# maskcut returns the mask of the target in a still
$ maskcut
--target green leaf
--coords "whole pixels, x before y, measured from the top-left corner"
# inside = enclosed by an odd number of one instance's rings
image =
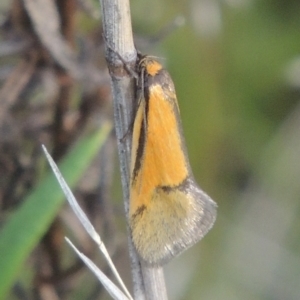
[[[2,229],[0,233],[0,298],[4,299],[6,294],[13,284],[23,263],[45,232],[55,217],[62,204],[64,199],[63,194],[54,176],[51,171],[36,187],[28,197],[24,201],[17,211],[15,211]],[[111,123],[105,123],[101,129],[82,139],[70,152],[62,162],[59,167],[65,179],[68,183],[70,187],[74,187],[86,170],[104,143],[111,130]]]

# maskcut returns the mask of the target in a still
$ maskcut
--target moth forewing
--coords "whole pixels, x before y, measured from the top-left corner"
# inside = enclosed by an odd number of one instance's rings
[[[148,57],[142,57],[139,64],[139,87],[140,95],[138,100],[139,104],[135,117],[133,131],[131,163],[130,210],[130,225],[134,244],[141,259],[147,264],[155,266],[162,265],[199,241],[209,230],[213,226],[216,216],[216,203],[201,190],[194,180],[187,155],[182,129],[174,85],[170,76],[157,61]]]

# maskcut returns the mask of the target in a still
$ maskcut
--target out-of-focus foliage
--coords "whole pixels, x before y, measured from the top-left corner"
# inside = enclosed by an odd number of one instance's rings
[[[23,202],[22,206],[12,214],[11,218],[3,226],[0,235],[0,264],[2,272],[0,274],[0,294],[2,298],[13,285],[16,275],[19,271],[20,267],[38,242],[50,226],[62,205],[63,201],[63,194],[61,190],[57,188],[57,182],[51,172],[40,184],[38,184]],[[111,124],[107,123],[97,132],[80,142],[68,156],[60,167],[65,179],[72,186],[76,185],[87,167],[99,152],[105,141],[111,129]]]
[[[136,29],[147,27],[147,32],[157,29],[177,14],[182,14],[186,19],[186,25],[175,32],[158,46],[160,55],[166,58],[165,63],[173,77],[177,91],[192,167],[200,185],[215,199],[219,206],[216,224],[210,233],[194,248],[167,267],[167,277],[171,299],[299,299],[300,291],[299,281],[300,273],[300,225],[299,221],[300,205],[300,186],[299,182],[300,168],[300,105],[299,101],[300,73],[299,55],[300,47],[300,5],[299,1],[205,0],[177,1],[154,1],[153,6],[160,13],[148,14],[149,2],[134,0],[132,4]]]
[[[115,239],[110,191],[115,147],[109,126],[103,126],[112,116],[111,100],[109,88],[110,79],[104,61],[100,20],[89,8],[87,2],[83,8],[74,0],[59,1],[45,0],[38,1],[16,0],[1,2],[0,7],[0,215],[0,267],[1,271],[0,290],[0,299],[67,299],[73,292],[79,294],[81,299],[96,298],[101,292],[101,285],[89,279],[90,286],[85,285],[80,275],[87,274],[86,269],[66,245],[64,240],[68,226],[76,236],[75,240],[81,245],[81,250],[92,257],[95,248],[91,240],[86,238],[74,215],[65,207],[61,207],[63,198],[58,184],[52,176],[43,181],[47,169],[40,144],[45,144],[57,163],[62,158],[66,159],[62,172],[70,185],[76,185],[76,195],[93,223],[98,224],[97,228],[109,237],[110,253],[114,256],[115,249],[119,250],[118,246],[114,247]],[[79,288],[69,288],[73,285]]]

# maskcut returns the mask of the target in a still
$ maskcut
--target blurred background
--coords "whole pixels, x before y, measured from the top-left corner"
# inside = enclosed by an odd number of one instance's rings
[[[260,299],[300,299],[300,103],[300,2],[295,0],[180,0],[131,0],[133,29],[137,48],[144,53],[158,56],[171,74],[176,88],[191,165],[198,183],[218,204],[218,216],[214,227],[202,241],[165,267],[169,299],[249,300]],[[1,32],[0,47],[0,220],[2,228],[6,227],[42,181],[48,169],[40,149],[40,143],[46,143],[57,162],[68,155],[75,144],[112,117],[109,77],[105,68],[99,3],[95,1],[40,1],[44,6],[32,5],[30,0],[2,0],[0,4]],[[106,271],[106,265],[82,230],[72,213],[59,201],[23,255],[13,274],[14,282],[3,299],[110,299],[93,277],[81,264],[65,243],[63,237],[67,234]],[[79,182],[74,180],[76,195],[103,237],[127,283],[132,284],[126,247],[126,232],[114,135],[110,134],[99,155],[91,155],[92,165]],[[5,260],[1,251],[12,252],[5,240],[3,228],[0,232],[0,263]],[[60,188],[54,183],[40,199],[38,203],[49,202],[50,192]],[[72,163],[67,166],[71,173],[77,170]],[[37,212],[28,212],[29,218],[36,219]],[[0,271],[6,279],[8,273]]]

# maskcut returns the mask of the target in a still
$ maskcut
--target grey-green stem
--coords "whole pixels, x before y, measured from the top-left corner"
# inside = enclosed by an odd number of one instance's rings
[[[124,63],[128,66],[134,67],[136,59],[136,52],[133,41],[129,0],[100,0],[103,24],[103,32],[106,44],[106,58],[112,80],[112,92],[114,104],[114,113],[116,133],[118,144],[118,150],[120,163],[122,184],[125,209],[127,218],[128,218],[129,202],[130,155],[131,143],[130,136],[126,133],[131,124],[134,101],[135,80],[126,70]],[[130,255],[133,279],[134,297],[135,300],[166,300],[167,296],[163,272],[162,268],[153,268],[141,265],[129,234],[129,251]],[[116,53],[120,55],[124,61],[121,61]],[[122,138],[126,135],[126,138]]]

